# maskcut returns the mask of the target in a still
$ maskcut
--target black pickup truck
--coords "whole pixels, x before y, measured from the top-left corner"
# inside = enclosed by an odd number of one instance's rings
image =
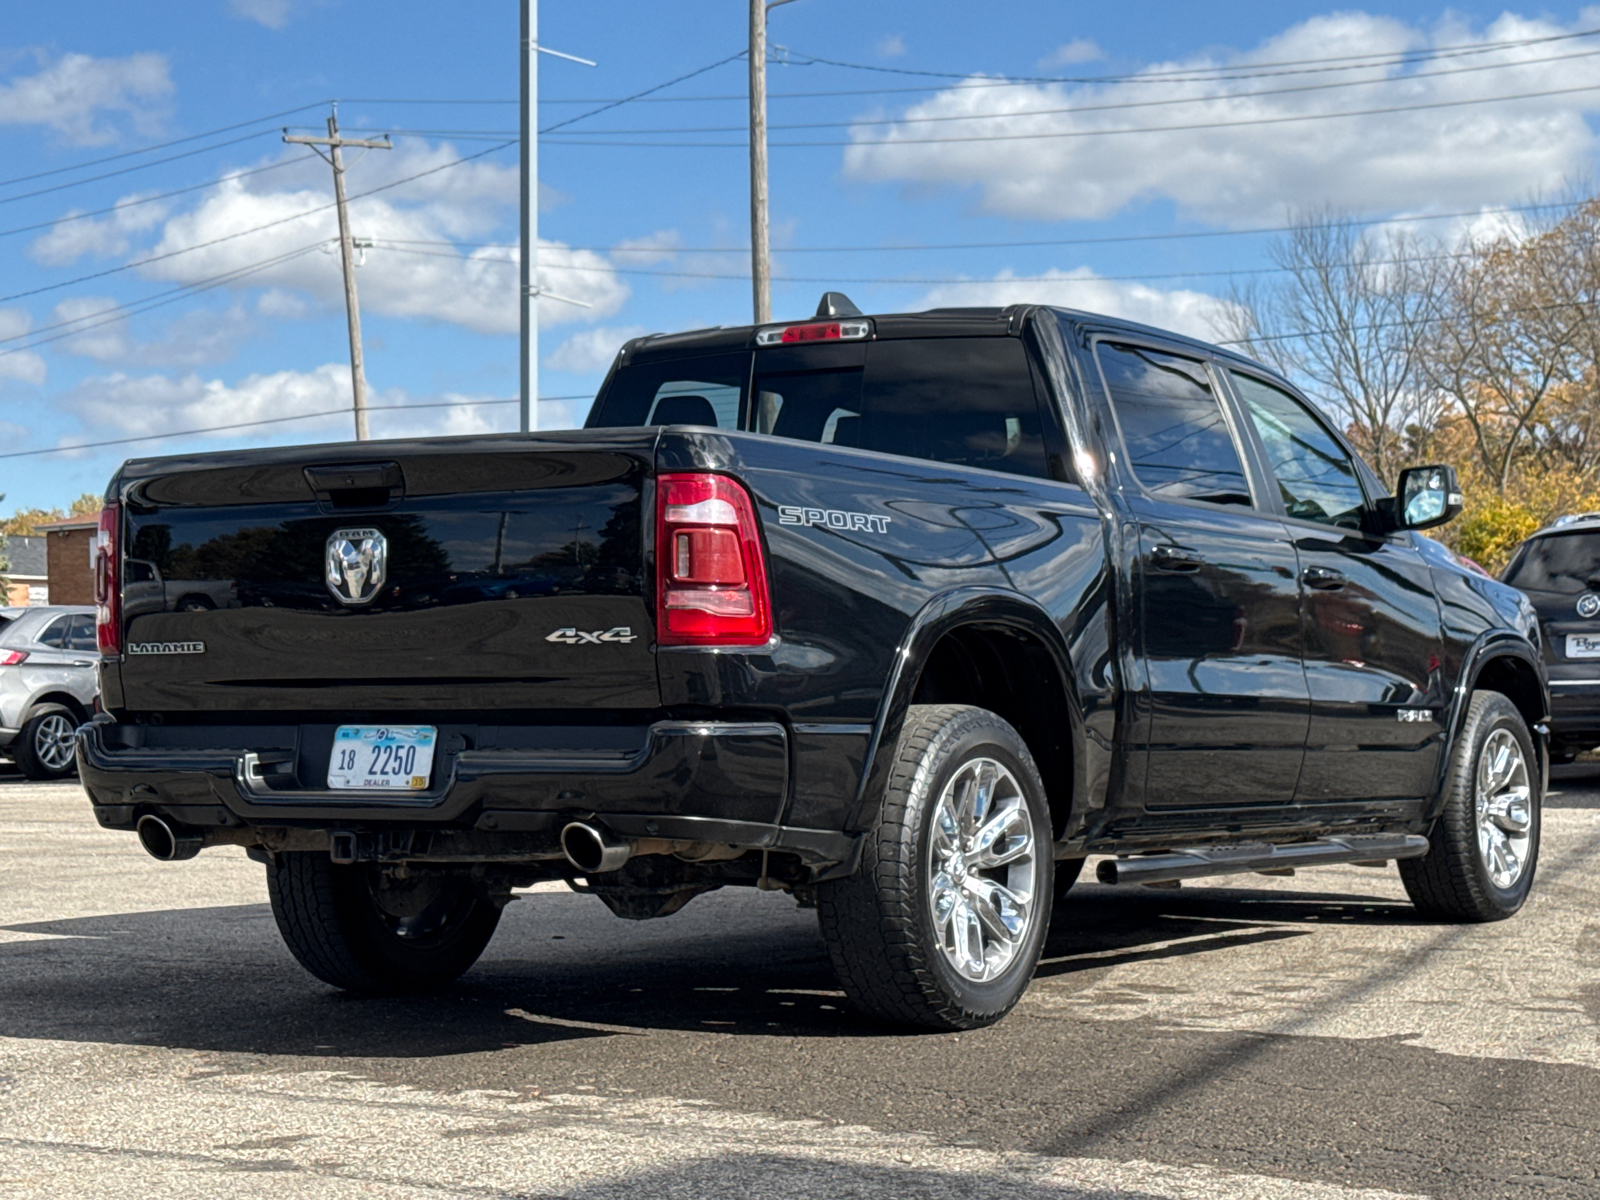
[[[730,884],[782,891],[815,908],[841,984],[860,1009],[893,1021],[962,1029],[999,1020],[1027,987],[1057,898],[1094,854],[1101,883],[1130,885],[1330,863],[1394,861],[1416,906],[1447,921],[1509,917],[1529,895],[1538,853],[1548,694],[1535,614],[1525,598],[1414,531],[1452,518],[1462,502],[1448,466],[1404,471],[1394,497],[1292,385],[1253,361],[1171,333],[1079,312],[1024,306],[867,317],[832,292],[812,320],[639,338],[622,348],[582,431],[269,449],[128,461],[109,485],[98,558],[104,711],[80,732],[80,768],[97,818],[165,860],[232,843],[265,865],[271,905],[288,946],[312,973],[341,988],[386,992],[447,984],[477,960],[514,888],[563,879],[631,919],[670,915],[699,893]],[[230,606],[174,612],[127,585],[129,563],[227,588]]]

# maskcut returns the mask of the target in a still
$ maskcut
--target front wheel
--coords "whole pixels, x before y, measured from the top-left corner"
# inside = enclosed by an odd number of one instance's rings
[[[272,911],[287,947],[309,972],[333,986],[359,992],[389,994],[424,991],[447,985],[473,965],[486,947],[498,923],[501,909],[482,898],[465,878],[440,872],[418,872],[404,877],[364,864],[334,864],[324,852],[280,852],[266,871]]]
[[[941,1029],[971,1029],[997,1022],[1018,1002],[1036,967],[1050,915],[1053,875],[1051,826],[1043,784],[1026,744],[1008,723],[985,709],[947,705],[910,708],[874,830],[866,832],[860,869],[854,876],[817,887],[819,921],[839,980],[853,1002],[870,1015],[889,1021]]]
[[[1457,922],[1482,922],[1504,919],[1519,911],[1530,892],[1537,862],[1541,828],[1540,774],[1531,737],[1519,710],[1504,695],[1491,691],[1473,692],[1464,726],[1451,756],[1446,803],[1430,835],[1431,846],[1425,857],[1400,861],[1400,874],[1409,897],[1422,914]]]

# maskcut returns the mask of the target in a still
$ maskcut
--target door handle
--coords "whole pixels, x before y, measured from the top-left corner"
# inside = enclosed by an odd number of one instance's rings
[[[1343,587],[1347,581],[1346,575],[1336,569],[1319,566],[1309,566],[1302,571],[1301,580],[1308,587],[1319,590],[1335,590]]]
[[[1153,566],[1160,570],[1181,573],[1197,572],[1204,563],[1203,557],[1192,551],[1169,545],[1157,545],[1151,551],[1150,558]]]
[[[83,667],[90,667],[96,665],[95,663],[88,661],[73,661],[70,665],[74,667],[82,668]]]

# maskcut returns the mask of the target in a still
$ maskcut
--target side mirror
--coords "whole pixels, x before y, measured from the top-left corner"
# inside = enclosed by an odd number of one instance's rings
[[[1450,465],[1435,464],[1426,466],[1405,468],[1399,476],[1392,523],[1396,529],[1426,529],[1446,523],[1460,514],[1464,501],[1454,469]]]

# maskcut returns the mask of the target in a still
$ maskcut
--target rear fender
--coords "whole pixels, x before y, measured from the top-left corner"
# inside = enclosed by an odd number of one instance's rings
[[[864,768],[845,829],[853,832],[869,829],[875,824],[903,725],[924,670],[936,646],[948,634],[965,626],[1009,628],[1032,636],[1048,650],[1065,697],[1070,724],[1071,770],[1071,804],[1074,817],[1083,809],[1087,778],[1082,704],[1075,685],[1068,651],[1058,627],[1043,610],[1012,591],[983,587],[954,589],[936,596],[914,615],[899,644],[873,726]]]

